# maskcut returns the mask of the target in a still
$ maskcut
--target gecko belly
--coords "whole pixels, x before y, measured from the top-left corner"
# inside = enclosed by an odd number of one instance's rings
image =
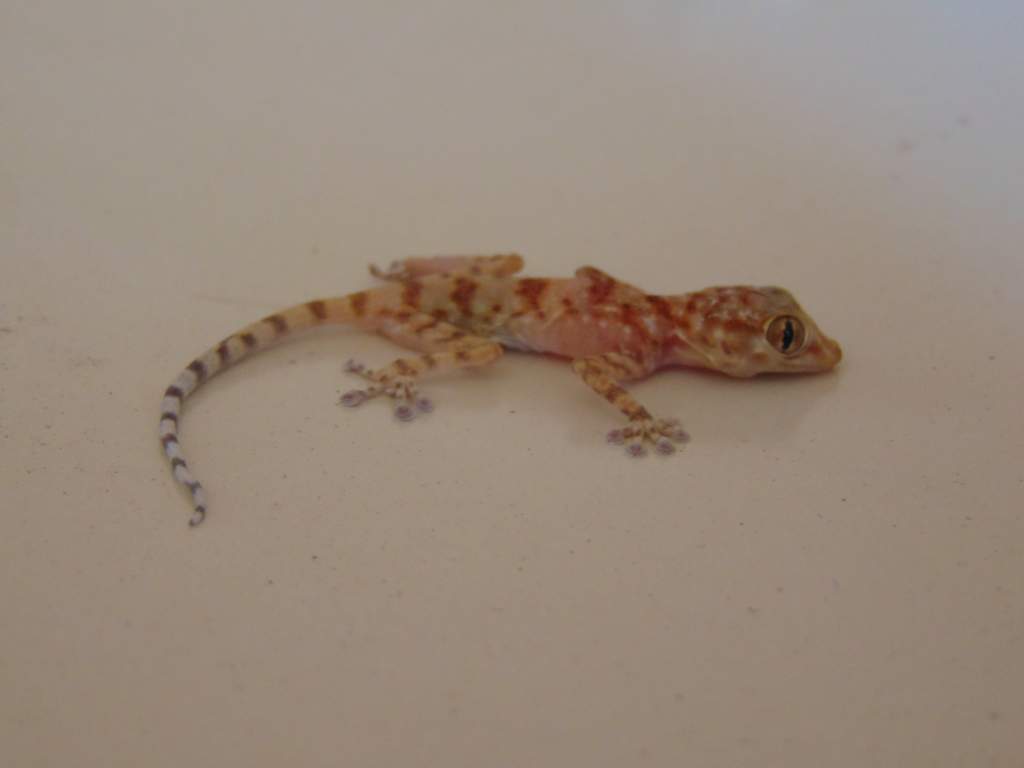
[[[627,348],[639,342],[635,330],[605,318],[587,314],[578,314],[568,317],[561,317],[546,321],[529,317],[510,320],[504,327],[495,331],[492,337],[507,349],[537,353],[546,353],[572,358],[584,357]]]

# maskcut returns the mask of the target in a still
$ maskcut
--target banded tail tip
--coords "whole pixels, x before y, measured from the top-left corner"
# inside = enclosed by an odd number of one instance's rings
[[[205,520],[206,514],[206,510],[205,506],[197,506],[189,522],[189,527],[195,527],[201,524]]]

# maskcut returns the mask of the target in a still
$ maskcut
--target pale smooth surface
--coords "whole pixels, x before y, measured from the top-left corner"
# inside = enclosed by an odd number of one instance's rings
[[[157,3],[68,2],[0,4],[0,692],[0,765],[20,766],[1024,766],[1023,457],[1024,173],[1023,13],[1019,3],[855,2]],[[682,417],[695,440],[681,457],[631,461],[602,440],[619,418],[555,360],[509,355],[491,370],[432,382],[437,411],[414,425],[397,425],[379,403],[354,412],[335,407],[348,355],[378,364],[396,354],[385,341],[342,330],[317,334],[265,354],[208,384],[185,408],[182,443],[212,502],[207,524],[189,531],[187,501],[173,485],[155,439],[160,395],[183,364],[238,326],[289,303],[370,286],[364,265],[413,253],[523,251],[533,274],[563,275],[589,262],[650,290],[672,292],[731,282],[784,284],[845,348],[847,359],[833,376],[747,380],[667,372],[633,388],[655,412]]]

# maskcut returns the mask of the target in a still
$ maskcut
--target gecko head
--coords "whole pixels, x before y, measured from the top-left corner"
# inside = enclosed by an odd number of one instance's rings
[[[682,340],[701,355],[704,365],[732,376],[748,377],[763,373],[811,373],[832,370],[843,357],[838,343],[825,335],[789,292],[779,287],[730,286],[710,289],[689,296],[686,305],[688,330]]]

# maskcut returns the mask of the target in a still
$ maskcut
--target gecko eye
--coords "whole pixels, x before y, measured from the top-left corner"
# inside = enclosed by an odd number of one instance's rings
[[[776,350],[785,355],[793,355],[802,349],[805,339],[805,328],[800,320],[791,316],[779,316],[772,319],[766,330],[766,337],[768,341]]]

